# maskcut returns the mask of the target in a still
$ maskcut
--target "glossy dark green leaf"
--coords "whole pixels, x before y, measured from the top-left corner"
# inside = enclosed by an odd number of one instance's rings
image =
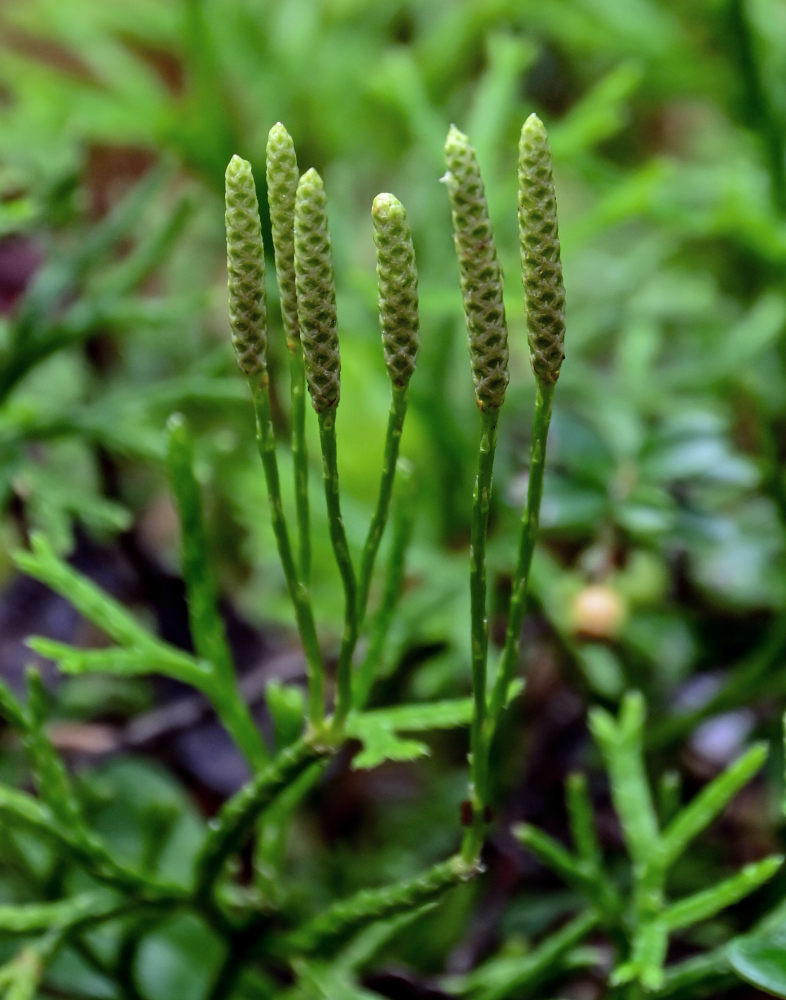
[[[765,933],[748,935],[734,939],[728,949],[728,957],[732,968],[739,977],[773,996],[786,997],[786,925]]]

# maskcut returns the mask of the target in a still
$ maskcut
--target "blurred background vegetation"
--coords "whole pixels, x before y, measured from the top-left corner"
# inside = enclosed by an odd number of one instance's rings
[[[395,963],[368,986],[387,996],[426,996],[423,977],[472,967],[502,940],[522,943],[571,907],[571,900],[509,841],[504,820],[524,818],[559,832],[562,777],[594,760],[583,722],[588,703],[615,704],[627,686],[646,692],[654,769],[677,768],[690,788],[728,761],[754,733],[775,734],[786,694],[786,480],[783,473],[786,424],[786,6],[778,0],[478,0],[369,3],[358,0],[133,0],[1,0],[0,5],[0,559],[0,671],[16,683],[29,657],[20,642],[31,631],[96,642],[60,601],[15,575],[8,555],[35,528],[170,637],[187,642],[177,566],[177,531],[163,469],[165,417],[180,408],[199,431],[198,455],[214,546],[239,661],[257,684],[300,676],[291,656],[290,614],[267,517],[245,388],[235,369],[226,324],[222,194],[224,166],[235,151],[251,160],[262,190],[266,133],[280,119],[294,137],[302,170],[313,165],[325,176],[336,263],[343,370],[338,447],[348,533],[359,549],[376,487],[389,396],[377,329],[370,203],[379,190],[393,190],[410,212],[420,270],[423,344],[403,447],[416,468],[418,517],[401,614],[393,634],[380,701],[465,694],[470,681],[466,548],[477,428],[446,195],[441,186],[443,140],[451,121],[470,134],[479,154],[505,272],[514,370],[502,421],[491,547],[492,635],[500,636],[526,472],[533,381],[528,367],[515,223],[515,156],[519,125],[533,109],[547,122],[554,151],[568,308],[567,358],[557,395],[526,650],[529,683],[501,746],[498,774],[503,821],[491,848],[492,876],[428,922],[428,933],[396,942]],[[464,733],[434,741],[430,760],[386,768],[370,782],[362,773],[332,775],[292,840],[300,890],[329,898],[451,849],[463,786]],[[181,698],[171,687],[90,680],[52,685],[63,741],[84,773],[115,831],[148,830],[150,809],[207,809],[243,776],[207,721],[181,726],[176,739],[132,738],[130,719]],[[767,783],[755,788],[683,878],[690,889],[777,845],[778,761]],[[176,925],[151,938],[146,997],[199,995],[211,948]],[[313,461],[314,599],[327,642],[339,634],[340,592],[324,526],[317,461]],[[282,436],[287,422],[283,332],[273,329],[271,351]],[[142,757],[101,759],[120,734]],[[90,995],[89,972],[64,968],[64,981]],[[131,785],[145,790],[114,807],[107,790]],[[22,775],[16,750],[9,744],[1,769]]]

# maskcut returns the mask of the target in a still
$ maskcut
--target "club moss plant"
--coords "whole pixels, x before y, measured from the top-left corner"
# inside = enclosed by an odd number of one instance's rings
[[[449,196],[479,427],[470,545],[471,698],[366,709],[403,584],[405,552],[412,528],[411,471],[399,452],[419,346],[417,267],[407,212],[391,193],[373,200],[371,225],[376,253],[381,339],[392,394],[378,492],[362,553],[352,553],[342,519],[336,443],[341,399],[340,340],[325,187],[313,168],[300,175],[293,141],[280,123],[268,135],[266,174],[275,264],[289,364],[295,498],[293,532],[282,498],[269,385],[265,249],[251,164],[235,155],[226,170],[226,223],[230,330],[238,364],[249,385],[272,525],[305,661],[308,692],[271,684],[267,698],[277,745],[264,740],[242,696],[218,607],[188,426],[178,415],[169,424],[169,473],[181,523],[183,576],[188,594],[193,653],[178,649],[155,637],[125,609],[59,558],[42,536],[16,558],[21,569],[67,597],[80,613],[101,628],[115,645],[85,650],[38,637],[29,644],[68,673],[164,674],[201,691],[249,764],[252,778],[207,823],[189,878],[179,880],[115,856],[91,826],[81,794],[46,735],[44,686],[31,670],[26,705],[0,685],[0,707],[27,749],[37,795],[0,785],[0,816],[8,829],[51,847],[60,862],[82,873],[78,891],[54,900],[41,888],[39,901],[0,906],[0,934],[23,937],[28,944],[0,972],[0,985],[18,1000],[34,996],[57,954],[72,949],[91,955],[89,933],[99,926],[116,928],[117,957],[92,959],[126,996],[137,998],[135,962],[146,933],[166,914],[196,914],[224,944],[224,955],[205,991],[210,1000],[231,997],[246,971],[272,975],[283,997],[310,996],[307,984],[341,974],[350,983],[370,927],[387,936],[438,902],[452,887],[479,877],[493,802],[488,762],[519,664],[519,646],[540,507],[552,401],[564,356],[564,295],[550,149],[543,124],[533,114],[521,128],[518,218],[528,344],[536,386],[528,486],[516,554],[504,644],[490,667],[486,564],[494,460],[500,417],[509,383],[509,342],[502,277],[478,161],[468,137],[451,127],[445,147]],[[666,874],[685,848],[761,765],[765,752],[757,746],[662,826],[655,815],[642,757],[643,702],[635,693],[625,700],[618,721],[600,709],[591,716],[632,863],[630,899],[609,881],[594,829],[586,781],[577,775],[567,789],[575,855],[532,826],[515,830],[521,841],[586,899],[586,908],[519,962],[466,976],[459,989],[476,998],[503,998],[532,985],[593,932],[605,932],[616,955],[609,983],[621,998],[657,992],[682,975],[694,987],[709,977],[663,966],[669,934],[718,912],[766,882],[782,863],[777,856],[754,864],[710,889],[673,903],[667,899]],[[372,767],[421,752],[411,733],[469,725],[469,792],[462,814],[463,838],[454,855],[405,880],[360,892],[305,914],[288,905],[282,843],[293,812],[339,750],[356,741],[355,766]],[[344,593],[343,631],[335,662],[321,640],[310,597],[310,515],[307,495],[306,390],[317,419],[330,538]],[[379,544],[392,513],[392,542],[377,605],[369,608]],[[235,858],[252,843],[255,878],[251,887],[239,878]]]

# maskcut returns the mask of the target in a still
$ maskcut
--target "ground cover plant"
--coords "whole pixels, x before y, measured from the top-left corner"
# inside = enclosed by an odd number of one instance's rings
[[[0,748],[0,779],[48,811],[26,759],[46,770],[41,728],[61,758],[91,846],[78,851],[6,825],[0,852],[0,903],[27,909],[27,927],[1,935],[4,988],[67,996],[293,995],[304,996],[755,996],[782,993],[782,749],[785,528],[782,471],[784,286],[782,9],[772,0],[517,3],[360,5],[340,0],[304,2],[297,18],[241,0],[112,6],[35,0],[0,10],[2,305],[0,644],[10,720]],[[554,401],[541,510],[514,673],[526,682],[497,713],[493,681],[507,642],[520,516],[526,500],[536,387],[526,361],[512,150],[531,107],[550,124],[569,308],[568,353]],[[467,555],[485,519],[473,498],[480,418],[492,443],[493,406],[477,414],[466,363],[442,144],[450,120],[466,126],[482,166],[504,290],[509,359],[486,528],[489,703],[479,697],[485,635],[479,571],[467,587]],[[291,547],[290,580],[307,580],[313,618],[308,679],[242,383],[228,349],[219,189],[233,151],[248,156],[256,173],[267,276],[267,389],[280,491]],[[314,416],[297,349],[294,298],[273,279],[276,249],[289,228],[266,152],[268,125],[280,117],[291,126],[301,163],[317,165],[327,193],[341,347],[340,404]],[[220,867],[211,903],[142,908],[88,927],[60,901],[127,902],[137,891],[127,872],[191,891],[208,819],[300,738],[308,715],[322,754]],[[396,203],[372,195],[394,189],[407,206],[419,276],[417,367],[405,387],[412,354],[380,355],[373,237]],[[458,853],[462,872],[482,839],[482,872],[445,890],[436,904],[313,946],[297,930],[358,893],[408,885]],[[345,546],[324,494],[321,453],[334,431]],[[253,911],[267,922],[227,980],[225,943]],[[347,661],[355,662],[346,721],[333,726],[339,672],[347,705]],[[280,170],[293,160],[285,132],[269,150]],[[177,506],[203,540],[184,550]],[[75,927],[67,943],[39,929],[45,920]],[[195,608],[213,608],[213,632],[191,624]],[[42,579],[39,584],[9,558],[19,548]],[[56,829],[77,829],[72,805]]]
[[[377,922],[415,915],[453,885],[476,876],[491,808],[488,771],[490,747],[513,680],[541,496],[551,400],[563,358],[564,302],[550,153],[542,123],[533,115],[522,129],[519,169],[520,237],[533,369],[538,384],[528,498],[523,518],[506,645],[492,689],[486,682],[488,643],[485,550],[498,417],[508,382],[508,348],[501,275],[475,153],[465,136],[453,127],[446,143],[447,174],[476,397],[481,414],[479,460],[474,492],[471,571],[473,686],[472,702],[437,702],[363,713],[401,582],[406,535],[394,539],[387,582],[366,657],[355,674],[353,659],[392,495],[408,389],[418,354],[417,272],[405,208],[391,195],[378,195],[373,206],[382,341],[393,393],[379,494],[357,579],[341,517],[335,428],[340,392],[340,361],[330,240],[323,183],[312,169],[299,178],[292,140],[281,126],[273,127],[268,142],[268,182],[278,282],[291,362],[293,451],[297,504],[297,563],[282,503],[268,380],[265,260],[256,191],[249,163],[234,156],[227,170],[226,209],[230,321],[239,365],[250,385],[274,531],[307,665],[306,733],[292,743],[282,742],[273,760],[238,691],[235,670],[217,608],[188,431],[180,417],[170,420],[169,464],[183,535],[183,562],[195,656],[187,656],[150,635],[119,606],[63,563],[40,535],[33,539],[33,553],[18,555],[19,566],[75,603],[119,647],[84,651],[42,638],[29,640],[34,650],[55,660],[66,673],[102,671],[126,675],[164,673],[204,693],[256,774],[220,810],[197,853],[191,886],[171,885],[119,863],[86,826],[82,807],[44,730],[44,695],[38,675],[31,672],[27,710],[3,687],[5,715],[27,738],[41,802],[6,788],[4,816],[76,854],[98,884],[131,891],[130,897],[84,895],[9,909],[8,929],[25,933],[37,925],[48,932],[38,947],[11,962],[7,974],[15,989],[34,990],[47,960],[87,928],[140,910],[192,906],[222,936],[226,954],[209,995],[230,993],[245,963],[275,923],[262,884],[247,888],[248,902],[220,900],[218,888],[226,864],[261,821],[278,840],[291,809],[326,760],[353,736],[364,746],[359,760],[365,767],[418,754],[418,745],[398,738],[396,730],[419,730],[471,721],[471,783],[462,818],[466,829],[460,853],[411,880],[351,896],[263,946],[262,956],[297,963]],[[317,415],[331,540],[344,587],[345,623],[335,671],[335,696],[331,715],[325,716],[326,677],[309,595],[310,541],[304,425],[305,384]],[[278,710],[297,725],[299,689],[280,690]],[[118,975],[136,975],[129,955]],[[290,800],[283,814],[271,816],[281,798]]]
[[[407,531],[394,538],[381,605],[374,619],[365,660],[353,663],[393,492],[410,379],[416,368],[419,340],[417,270],[405,209],[393,195],[378,195],[373,206],[382,342],[393,394],[378,496],[357,576],[341,516],[336,440],[341,365],[331,247],[323,182],[313,169],[300,176],[293,143],[282,125],[270,130],[267,173],[277,277],[290,356],[292,448],[296,503],[296,549],[282,502],[267,366],[266,258],[251,164],[234,156],[225,175],[230,324],[239,366],[249,383],[274,532],[305,658],[307,689],[275,687],[267,700],[278,738],[273,756],[238,690],[237,675],[218,609],[189,429],[180,415],[170,418],[168,463],[182,532],[183,567],[194,655],[164,643],[60,558],[41,535],[16,560],[23,570],[65,596],[117,645],[87,651],[39,636],[29,644],[68,673],[163,674],[200,690],[252,769],[252,777],[223,805],[205,830],[181,882],[159,874],[154,856],[140,867],[117,855],[90,826],[84,803],[46,733],[46,696],[38,672],[30,670],[26,706],[5,685],[0,689],[4,715],[22,735],[39,798],[6,786],[0,790],[0,809],[8,825],[6,839],[34,882],[37,874],[29,837],[46,855],[41,901],[8,905],[1,914],[5,933],[36,936],[0,972],[10,995],[33,996],[61,951],[81,949],[107,981],[128,995],[144,995],[143,949],[148,921],[184,912],[200,920],[223,956],[205,975],[207,997],[230,996],[238,989],[270,995],[366,995],[354,979],[357,959],[330,959],[337,945],[352,951],[369,934],[375,944],[433,907],[452,888],[481,874],[483,843],[492,819],[491,750],[517,668],[527,585],[537,532],[553,394],[564,358],[564,297],[550,152],[544,128],[533,114],[522,127],[519,151],[518,219],[530,354],[537,387],[528,485],[502,653],[493,678],[488,678],[486,547],[498,422],[509,379],[508,338],[501,274],[476,155],[466,136],[451,127],[444,152],[480,431],[470,547],[471,700],[423,703],[365,711],[402,581]],[[598,708],[592,720],[633,864],[630,904],[609,884],[596,838],[586,780],[578,773],[571,781],[568,801],[577,855],[533,826],[516,828],[520,841],[588,897],[588,909],[518,962],[474,971],[458,989],[501,998],[554,972],[593,930],[606,930],[615,947],[608,983],[630,995],[716,981],[718,958],[688,960],[663,973],[669,933],[703,921],[755,891],[775,875],[783,860],[776,855],[751,864],[718,884],[671,903],[665,893],[665,876],[687,846],[761,766],[766,752],[757,745],[659,828],[641,756],[644,701],[639,694],[625,696],[618,721]],[[355,763],[368,768],[420,753],[401,733],[464,724],[470,728],[470,792],[461,807],[461,850],[414,877],[352,895],[308,916],[291,909],[281,845],[294,810],[331,758],[352,738],[362,745]],[[310,533],[305,426],[305,386],[317,415],[330,539],[344,589],[344,625],[334,671],[332,710],[326,713],[327,678],[309,594]],[[227,864],[251,840],[251,879],[227,876]],[[91,886],[70,892],[71,865]],[[97,949],[90,935],[109,929],[109,941]]]

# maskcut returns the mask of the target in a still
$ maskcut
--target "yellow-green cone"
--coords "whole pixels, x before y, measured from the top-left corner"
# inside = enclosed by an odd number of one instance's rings
[[[256,386],[264,386],[267,381],[266,358],[266,308],[264,252],[256,191],[250,164],[235,154],[227,167],[225,181],[225,214],[227,250],[229,313],[233,344],[240,369]]]
[[[460,269],[460,279],[468,332],[472,371],[477,401],[482,410],[499,408],[503,403],[509,378],[507,328],[503,296],[502,272],[498,261],[482,179],[474,150],[466,136],[452,125],[444,148],[448,170],[445,176],[451,203],[456,251]]]
[[[314,408],[318,413],[337,407],[340,397],[340,356],[337,329],[337,319],[331,243],[327,224],[326,199],[323,182],[315,170],[311,169],[301,177],[297,187],[294,230],[297,306],[307,382]]]
[[[565,294],[560,256],[556,203],[552,172],[552,157],[545,128],[538,117],[532,113],[522,127],[519,148],[519,180],[518,211],[522,274],[525,293],[529,346],[533,370],[539,380],[550,383],[557,381],[564,355],[565,313]]]
[[[280,122],[270,129],[266,150],[266,173],[273,245],[275,254],[277,279],[287,344],[290,350],[295,350],[299,339],[296,288],[294,265],[294,207],[299,174],[294,144],[287,130]]]
[[[419,344],[418,281],[411,232],[404,207],[392,194],[382,193],[373,200],[372,213],[377,261],[378,299],[380,323],[385,362],[392,384],[401,389],[407,385],[415,368]]]

